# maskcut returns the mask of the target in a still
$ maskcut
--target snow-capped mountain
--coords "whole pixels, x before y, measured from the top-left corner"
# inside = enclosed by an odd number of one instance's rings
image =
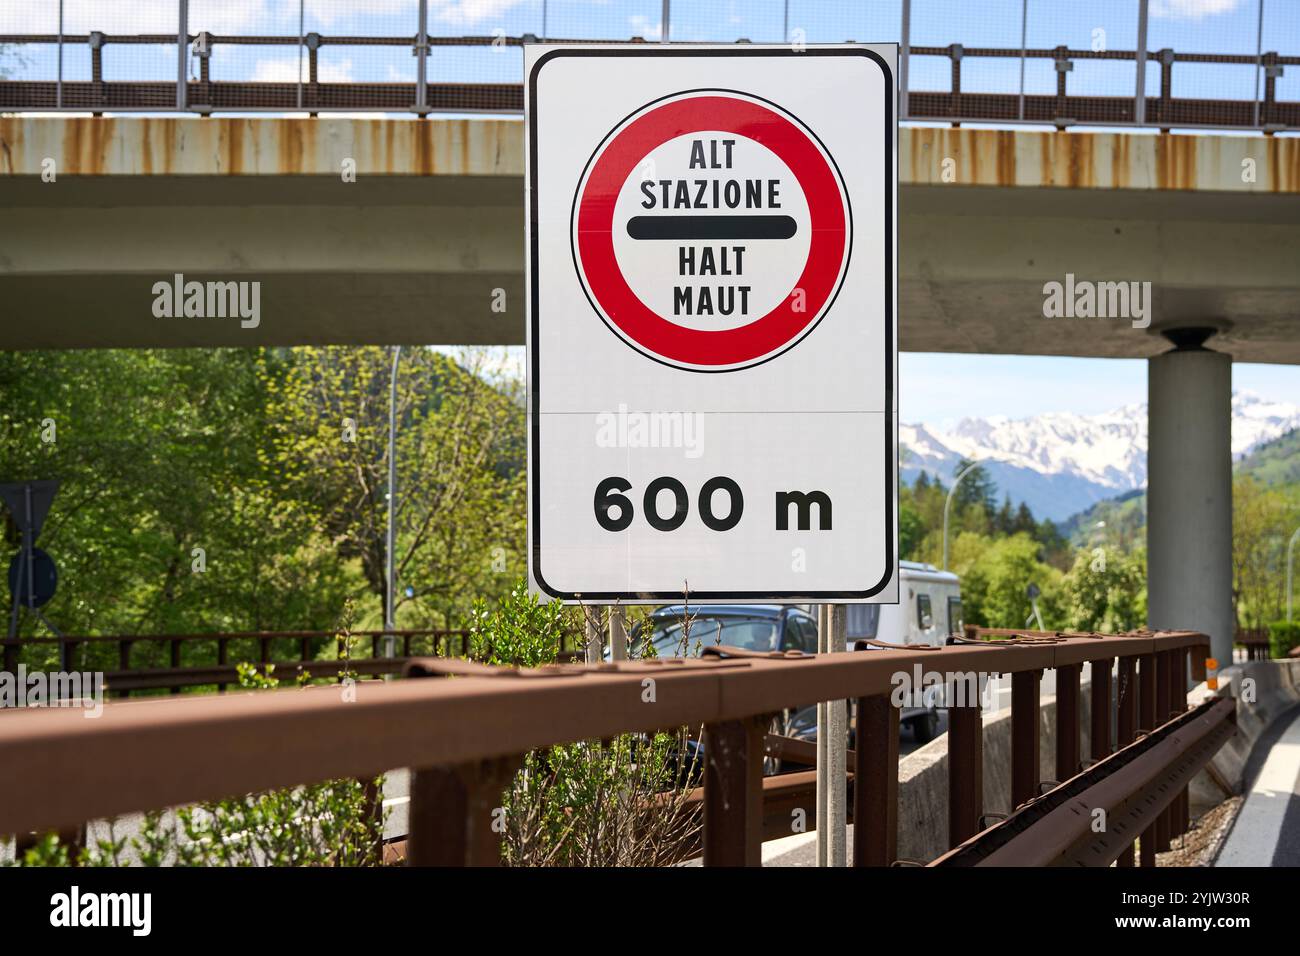
[[[1021,420],[1004,417],[964,419],[948,432],[924,424],[900,425],[902,479],[911,483],[922,469],[950,484],[954,467],[963,457],[981,461],[997,483],[1000,494],[1009,494],[1013,502],[1025,501],[1037,517],[1062,520],[1100,500],[1146,485],[1147,411],[1145,404],[1133,404],[1092,416],[1055,412]],[[1248,392],[1234,392],[1232,400],[1232,452],[1237,459],[1258,445],[1300,426],[1300,406],[1270,401]]]

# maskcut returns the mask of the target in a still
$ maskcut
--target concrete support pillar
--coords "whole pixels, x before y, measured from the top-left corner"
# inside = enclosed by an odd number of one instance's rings
[[[1201,344],[1213,330],[1189,329],[1166,333],[1176,348],[1149,360],[1148,537],[1149,625],[1154,629],[1182,628],[1205,632],[1211,640],[1212,656],[1230,662],[1234,631],[1232,584],[1231,356],[1206,349]]]

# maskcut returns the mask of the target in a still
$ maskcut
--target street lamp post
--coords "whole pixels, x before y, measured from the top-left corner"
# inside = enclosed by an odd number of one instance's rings
[[[952,498],[959,484],[963,478],[976,468],[979,462],[972,462],[957,475],[950,489],[945,502],[943,525],[943,559],[942,570],[948,570],[949,554],[949,535],[948,531],[949,525],[949,511]]]
[[[1295,546],[1300,537],[1300,527],[1298,527],[1292,535],[1289,541],[1287,551],[1287,577],[1286,581],[1287,597],[1287,622],[1291,623],[1293,615],[1293,563]]]
[[[396,494],[396,456],[395,441],[397,410],[397,383],[401,349],[400,345],[394,348],[390,385],[390,399],[388,445],[388,474],[386,552],[385,627],[385,657],[395,657],[395,622],[394,617],[396,565],[395,560],[395,515],[397,503]]]

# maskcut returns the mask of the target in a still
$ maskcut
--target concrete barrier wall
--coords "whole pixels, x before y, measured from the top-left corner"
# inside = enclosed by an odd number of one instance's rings
[[[1233,697],[1237,702],[1237,734],[1222,747],[1209,766],[1195,778],[1190,788],[1191,806],[1194,815],[1221,801],[1225,791],[1238,794],[1243,789],[1245,768],[1256,743],[1274,721],[1300,703],[1300,658],[1243,662],[1221,670],[1219,674],[1220,687],[1217,692],[1207,691],[1203,683],[1188,694],[1189,703],[1195,704],[1212,695]]]
[[[1197,775],[1189,790],[1193,817],[1222,801],[1226,795],[1240,791],[1247,758],[1259,737],[1274,720],[1300,702],[1300,659],[1246,662],[1220,671],[1220,691],[1210,693],[1202,683],[1188,693],[1188,703],[1194,706],[1212,694],[1237,698],[1238,734],[1223,746],[1208,768]],[[898,857],[905,860],[929,861],[949,849],[947,837],[948,817],[947,738],[945,734],[900,760]],[[1010,813],[1011,747],[1010,709],[983,718],[983,785],[985,812]],[[1056,746],[1056,698],[1044,696],[1040,705],[1040,780],[1052,780],[1055,774]],[[1090,757],[1090,682],[1082,682],[1080,698],[1081,756]]]
[[[899,761],[899,816],[898,855],[900,859],[926,862],[947,851],[948,808],[947,737],[943,735]],[[983,717],[983,787],[985,813],[1009,813],[1011,809],[1011,722],[1009,709]],[[1040,754],[1040,780],[1052,780],[1055,775],[1056,747],[1056,697],[1044,695],[1040,702],[1039,748]],[[1090,756],[1091,682],[1082,682],[1080,695],[1081,755]]]

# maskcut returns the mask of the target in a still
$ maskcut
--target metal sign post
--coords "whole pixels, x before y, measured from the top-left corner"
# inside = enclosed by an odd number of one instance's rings
[[[58,635],[60,631],[38,610],[53,596],[57,583],[57,572],[53,560],[34,545],[59,486],[58,480],[46,480],[0,484],[0,498],[7,506],[22,537],[21,550],[10,565],[9,581],[12,597],[9,638],[17,637],[20,607],[41,620],[52,633]]]

